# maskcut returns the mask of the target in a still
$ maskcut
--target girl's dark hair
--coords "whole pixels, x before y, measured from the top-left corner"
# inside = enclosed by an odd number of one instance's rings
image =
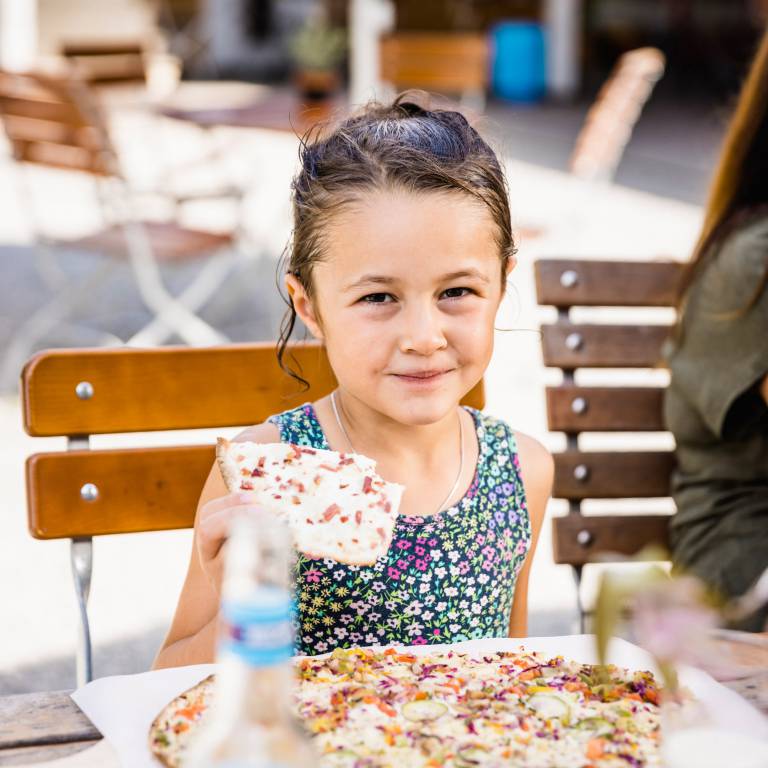
[[[487,206],[495,225],[502,281],[505,281],[507,264],[515,252],[505,177],[495,153],[459,111],[430,109],[413,102],[413,95],[402,94],[391,104],[370,103],[359,113],[348,118],[325,136],[322,126],[304,137],[300,150],[301,167],[292,183],[293,233],[277,269],[280,283],[283,269],[296,277],[311,297],[313,266],[324,258],[324,235],[331,217],[370,191],[399,189],[411,192],[454,192],[470,196]],[[288,309],[281,326],[276,354],[281,368],[308,388],[308,382],[286,364],[285,358],[288,342],[296,323],[296,313],[291,298],[284,296]]]
[[[765,214],[768,201],[768,28],[766,28],[739,96],[722,144],[718,165],[713,177],[705,211],[704,223],[690,263],[683,273],[678,289],[678,307],[682,310],[688,290],[701,268],[717,250],[717,246],[734,230],[753,218]],[[746,312],[755,304],[768,284],[768,259],[765,272],[750,301],[742,311]]]

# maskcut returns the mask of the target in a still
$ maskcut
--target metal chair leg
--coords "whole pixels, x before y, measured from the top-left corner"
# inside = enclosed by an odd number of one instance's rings
[[[71,539],[71,564],[80,618],[77,658],[77,683],[79,687],[93,680],[92,651],[89,622],[87,607],[91,581],[93,550],[91,537]]]
[[[62,291],[55,296],[45,305],[31,315],[15,332],[3,357],[0,372],[0,380],[4,386],[14,386],[22,368],[35,343],[76,310],[83,296],[88,294],[116,267],[116,263],[110,260],[105,262],[78,285],[69,290]]]
[[[139,223],[132,221],[125,221],[122,226],[138,288],[142,298],[148,307],[190,345],[213,345],[227,343],[229,339],[206,323],[170,294],[163,284],[157,263],[144,229]]]
[[[582,576],[583,566],[573,566],[572,570],[576,587],[576,592],[577,606],[579,618],[579,634],[586,634],[586,613],[583,606],[581,590]]]
[[[178,295],[173,300],[193,314],[209,301],[215,291],[231,273],[235,264],[235,260],[221,255],[212,255],[189,286]],[[162,310],[154,319],[125,342],[127,346],[143,347],[161,345],[177,328]],[[229,340],[222,336],[225,342]]]

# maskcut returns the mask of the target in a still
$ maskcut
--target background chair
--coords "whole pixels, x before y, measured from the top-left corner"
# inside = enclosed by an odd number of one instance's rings
[[[411,33],[402,32],[386,35],[380,39],[380,74],[383,81],[390,84],[397,90],[413,88],[422,89],[450,95],[461,94],[462,104],[481,112],[485,104],[485,92],[489,78],[489,52],[487,39],[484,35],[469,33]]]
[[[587,180],[608,181],[613,179],[634,127],[644,106],[665,69],[665,55],[656,48],[646,47],[629,51],[622,54],[589,110],[575,144],[569,163],[570,171],[576,176]]]
[[[60,46],[60,54],[77,69],[80,77],[88,83],[144,82],[146,78],[145,73],[145,45],[140,41],[102,42],[68,40]]]
[[[668,308],[674,306],[682,264],[670,262],[635,262],[544,259],[535,262],[537,302],[557,308],[557,323],[541,325],[544,364],[562,371],[562,385],[546,388],[548,429],[566,434],[567,450],[555,454],[554,497],[568,500],[570,513],[553,519],[554,562],[572,565],[577,585],[581,626],[585,629],[580,587],[585,564],[622,559],[653,543],[668,549],[668,514],[582,514],[582,503],[589,499],[623,500],[668,497],[675,456],[671,450],[584,451],[580,443],[584,433],[664,432],[662,409],[664,386],[625,384],[629,372],[659,367],[662,345],[670,330],[669,324],[607,323],[586,323],[575,321],[572,314],[586,308]],[[616,369],[623,383],[606,386],[583,386],[575,379],[586,369]]]
[[[29,531],[37,539],[70,539],[72,569],[80,615],[81,637],[77,656],[78,686],[92,679],[91,647],[87,605],[92,573],[92,544],[94,536],[175,529],[193,526],[197,499],[216,455],[213,445],[90,450],[90,435],[249,425],[262,422],[267,416],[326,395],[336,385],[323,348],[316,344],[296,345],[294,355],[312,388],[305,392],[277,366],[274,342],[209,348],[167,347],[152,349],[72,349],[41,352],[29,360],[22,373],[22,405],[25,430],[34,437],[66,436],[68,451],[37,453],[27,458],[26,469]],[[485,404],[482,381],[469,393],[464,402],[480,409]]]
[[[17,172],[21,200],[28,215],[44,277],[48,277],[55,294],[49,303],[36,310],[16,332],[4,359],[2,374],[6,380],[15,379],[22,363],[36,343],[52,329],[72,317],[118,262],[128,261],[141,298],[155,318],[126,342],[132,345],[160,344],[174,332],[189,344],[213,344],[227,339],[198,316],[197,311],[209,300],[236,265],[235,231],[213,232],[183,227],[174,220],[148,220],[139,216],[140,196],[126,181],[99,105],[84,82],[75,76],[51,76],[34,73],[0,72],[0,117],[12,151],[13,169]],[[47,236],[37,214],[33,190],[26,176],[26,167],[32,164],[88,174],[93,179],[102,225],[98,230],[80,238],[66,239]],[[103,255],[100,267],[77,283],[66,284],[54,250],[62,246]],[[172,295],[162,280],[159,263],[177,264],[203,258],[207,259],[193,281],[178,295]],[[181,199],[164,199],[165,207],[177,212]],[[157,208],[158,196],[145,198]]]

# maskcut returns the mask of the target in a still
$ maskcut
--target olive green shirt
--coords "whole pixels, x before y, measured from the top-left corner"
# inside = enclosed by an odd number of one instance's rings
[[[666,345],[665,353],[672,375],[665,402],[665,420],[676,441],[678,466],[673,478],[673,494],[678,510],[672,522],[673,559],[678,567],[697,573],[722,593],[733,596],[743,593],[768,566],[768,407],[759,392],[760,384],[768,372],[768,285],[749,308],[768,267],[768,218],[760,218],[743,225],[725,237],[689,290],[680,336]]]

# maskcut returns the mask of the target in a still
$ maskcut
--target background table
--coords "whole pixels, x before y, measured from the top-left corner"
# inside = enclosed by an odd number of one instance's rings
[[[61,758],[87,748],[101,739],[100,733],[69,697],[69,692],[62,691],[11,696],[0,699],[0,766],[18,765]],[[744,643],[738,643],[739,653],[745,665],[753,663],[757,670],[754,675],[722,683],[744,697],[768,716],[768,673],[764,661],[766,650],[757,646],[754,654],[744,650]],[[735,647],[733,641],[721,640],[725,652]],[[768,644],[768,633],[753,636]]]
[[[262,87],[261,92],[251,101],[234,105],[226,104],[226,98],[220,99],[216,82],[207,86],[209,93],[207,103],[215,106],[179,106],[172,104],[158,107],[157,112],[164,117],[176,119],[191,123],[203,128],[222,126],[273,130],[301,135],[317,123],[345,116],[348,110],[348,103],[344,97],[337,97],[324,101],[310,101],[303,99],[294,89]],[[205,92],[206,84],[197,83],[198,88]]]

